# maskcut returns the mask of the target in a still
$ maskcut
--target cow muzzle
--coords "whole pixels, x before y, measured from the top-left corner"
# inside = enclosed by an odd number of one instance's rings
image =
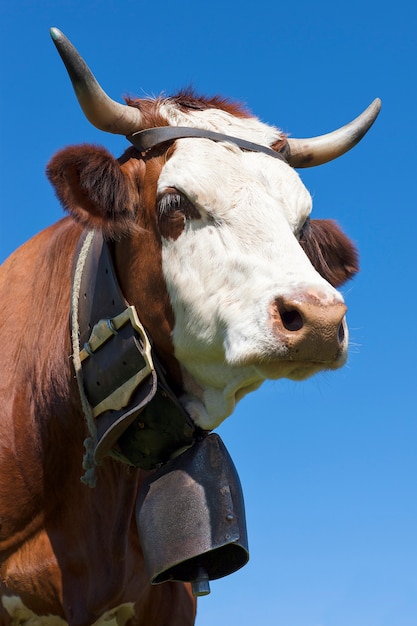
[[[146,565],[152,584],[174,581],[191,582],[194,595],[199,596],[210,593],[209,580],[221,578],[234,572],[246,564],[249,558],[243,497],[240,482],[234,465],[219,435],[210,434],[151,475],[142,486],[137,503],[136,518]]]
[[[318,292],[310,290],[304,293],[296,294],[289,298],[277,297],[271,305],[269,313],[271,327],[275,338],[283,347],[285,360],[328,364],[330,366],[344,358],[348,338],[345,317],[347,306],[340,300],[326,297]]]

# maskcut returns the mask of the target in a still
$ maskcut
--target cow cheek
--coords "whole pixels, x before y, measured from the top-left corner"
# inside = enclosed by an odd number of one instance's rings
[[[162,255],[160,238],[156,230],[156,224],[145,224],[143,220],[140,229],[131,237],[122,240],[115,244],[115,255],[116,269],[122,291],[127,301],[136,307],[139,318],[152,339],[154,348],[167,370],[174,385],[181,387],[181,375],[175,358],[171,337],[174,324],[174,318],[162,269]]]
[[[184,230],[185,226],[185,217],[183,213],[179,211],[169,216],[164,214],[159,217],[158,224],[160,234],[163,239],[170,240],[177,240]]]

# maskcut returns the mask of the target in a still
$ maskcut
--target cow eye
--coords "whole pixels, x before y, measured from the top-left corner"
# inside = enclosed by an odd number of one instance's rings
[[[301,241],[306,234],[308,230],[310,221],[310,218],[307,218],[306,220],[298,230],[295,234],[295,235],[299,242],[300,241]]]
[[[198,219],[200,216],[197,210],[193,204],[185,195],[174,188],[168,188],[158,197],[157,204],[160,217],[164,216],[171,217],[175,217],[182,213],[187,218],[193,218]]]
[[[167,192],[159,198],[158,203],[158,207],[160,214],[168,215],[180,210],[183,202],[183,197],[180,193],[172,191],[174,192]]]

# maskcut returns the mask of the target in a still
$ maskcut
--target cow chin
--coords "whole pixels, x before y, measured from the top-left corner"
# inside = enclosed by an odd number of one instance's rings
[[[216,373],[209,367],[205,371],[194,371],[192,375],[186,368],[182,367],[183,380],[185,393],[179,398],[181,403],[196,425],[205,430],[212,430],[218,426],[233,413],[237,402],[249,393],[255,390],[264,382],[264,377],[252,366],[247,367],[219,369]]]
[[[184,366],[182,371],[185,393],[180,397],[180,401],[195,423],[204,430],[212,430],[233,413],[236,405],[243,397],[255,390],[266,380],[290,379],[296,381],[302,381],[322,371],[336,370],[344,365],[347,355],[344,350],[338,358],[331,362],[323,362],[284,360],[274,359],[248,363],[239,365],[235,364],[226,371],[221,368],[215,372],[217,368],[203,367],[198,372],[195,368],[192,375]]]
[[[260,374],[266,379],[277,380],[283,378],[295,381],[303,381],[322,371],[331,371],[339,369],[345,364],[347,357],[347,353],[342,353],[339,358],[332,362],[292,361],[281,361],[267,362],[260,365],[257,368]]]

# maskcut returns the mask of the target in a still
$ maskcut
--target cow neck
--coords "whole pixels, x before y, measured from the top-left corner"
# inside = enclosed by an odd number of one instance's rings
[[[71,308],[71,323],[73,362],[83,409],[90,436],[85,441],[86,452],[83,465],[86,472],[81,479],[92,487],[95,483],[95,466],[101,463],[105,456],[112,456],[127,464],[147,470],[154,469],[194,443],[202,434],[182,407],[167,381],[165,371],[153,349],[151,340],[141,323],[136,309],[126,301],[119,286],[108,244],[99,231],[84,231],[78,243],[73,270]]]

